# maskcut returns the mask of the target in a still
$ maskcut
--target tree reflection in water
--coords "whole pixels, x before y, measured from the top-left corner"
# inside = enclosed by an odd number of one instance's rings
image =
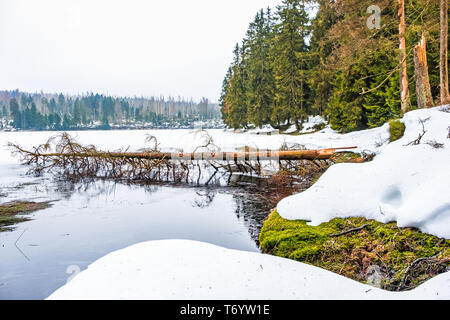
[[[149,194],[157,193],[162,187],[176,188],[177,192],[189,189],[194,189],[191,205],[198,208],[208,208],[213,204],[217,195],[222,194],[231,195],[235,203],[235,212],[237,217],[246,227],[253,241],[258,245],[259,232],[265,220],[273,210],[280,199],[295,192],[301,191],[304,186],[300,184],[274,182],[269,179],[243,175],[234,175],[228,178],[229,183],[225,185],[216,181],[207,185],[165,183],[125,182],[119,182],[107,179],[101,179],[97,178],[77,180],[67,180],[56,177],[47,176],[39,179],[38,183],[18,186],[15,191],[19,194],[24,191],[59,198],[59,200],[69,200],[78,195],[82,195],[87,202],[100,196],[114,196],[118,186],[125,186],[131,190],[138,189],[143,190]]]

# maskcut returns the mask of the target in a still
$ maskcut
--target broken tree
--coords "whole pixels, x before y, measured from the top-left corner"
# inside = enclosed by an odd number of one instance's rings
[[[414,49],[415,77],[416,75],[416,89],[418,108],[420,109],[433,107],[433,100],[429,80],[428,65],[427,61],[426,40],[424,32],[422,38],[418,45]]]

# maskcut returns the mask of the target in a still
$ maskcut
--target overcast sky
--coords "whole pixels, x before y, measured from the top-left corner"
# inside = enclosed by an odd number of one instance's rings
[[[96,92],[114,95],[143,96],[161,95],[199,99],[204,96],[212,100],[218,100],[223,78],[232,58],[232,51],[236,42],[240,42],[257,11],[268,6],[274,7],[281,2],[277,0],[0,0],[0,89],[18,89],[25,91],[63,92],[72,94],[90,92]]]

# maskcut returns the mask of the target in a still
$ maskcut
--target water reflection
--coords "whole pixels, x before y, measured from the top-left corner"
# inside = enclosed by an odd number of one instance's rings
[[[209,207],[212,203],[216,195],[217,191],[208,189],[208,190],[195,191],[197,196],[195,199],[193,203],[194,206],[200,208],[204,208]]]
[[[1,203],[14,200],[29,200],[38,201],[57,200],[51,208],[31,214],[32,220],[18,225],[14,231],[0,233],[0,299],[43,299],[65,283],[70,275],[67,272],[69,267],[76,266],[83,270],[94,261],[111,252],[145,241],[167,239],[186,239],[206,242],[233,249],[255,252],[259,250],[258,235],[263,222],[275,204],[271,196],[273,192],[264,181],[233,176],[231,185],[223,186],[217,185],[201,186],[166,184],[128,184],[102,180],[72,182],[46,177],[42,177],[26,183],[11,185],[0,190],[8,195],[0,199]],[[28,257],[29,261],[21,254],[16,245]]]

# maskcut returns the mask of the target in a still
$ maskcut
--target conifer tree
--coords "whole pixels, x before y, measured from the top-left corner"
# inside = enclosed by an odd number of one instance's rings
[[[273,65],[270,60],[269,53],[270,46],[273,39],[271,10],[269,8],[266,14],[263,9],[257,14],[255,20],[250,25],[247,35],[246,41],[248,50],[246,59],[247,63],[247,69],[248,77],[246,87],[248,106],[248,121],[253,124],[259,127],[270,122],[273,111],[275,88],[275,79],[273,73]]]
[[[312,90],[313,100],[312,112],[316,115],[325,115],[325,113],[331,93],[334,68],[328,63],[333,47],[333,41],[327,36],[332,27],[337,23],[339,17],[333,5],[327,0],[317,0],[318,10],[316,16],[312,22],[311,42],[310,46],[312,67],[309,82]]]
[[[275,26],[274,52],[275,56],[274,65],[274,71],[276,84],[275,107],[272,116],[272,120],[281,124],[286,123],[292,123],[296,125],[297,130],[301,130],[303,118],[307,116],[309,107],[308,96],[309,87],[306,81],[308,62],[308,50],[306,42],[306,38],[309,32],[308,27],[309,20],[306,10],[304,1],[298,0],[283,0],[282,5],[278,7],[279,23]]]
[[[10,113],[13,118],[13,126],[17,128],[21,128],[23,127],[22,120],[22,114],[20,110],[19,109],[19,105],[16,99],[14,98],[13,97],[10,101]]]
[[[230,122],[229,121],[229,109],[226,103],[226,98],[228,94],[229,87],[231,78],[233,73],[233,71],[231,65],[228,69],[225,77],[222,84],[222,90],[221,95],[219,99],[219,104],[221,108],[221,111],[222,117],[224,121],[227,126],[231,126]]]
[[[234,51],[234,59],[232,69],[232,76],[230,77],[229,86],[227,91],[227,95],[225,99],[226,109],[227,107],[228,120],[231,127],[236,129],[244,127],[247,127],[248,122],[247,117],[247,98],[245,89],[246,73],[244,66],[243,55],[244,46],[241,47],[237,44]]]
[[[73,123],[76,127],[77,126],[80,124],[81,124],[81,104],[79,99],[76,99],[74,103],[73,112]]]

